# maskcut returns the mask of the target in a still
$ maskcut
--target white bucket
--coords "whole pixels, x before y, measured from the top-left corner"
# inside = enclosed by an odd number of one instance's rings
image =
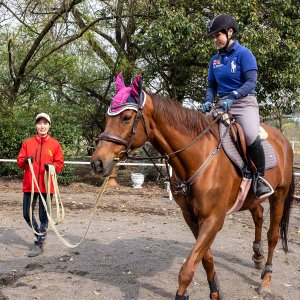
[[[131,173],[131,179],[133,184],[133,188],[142,188],[142,184],[144,183],[144,175],[140,173]]]

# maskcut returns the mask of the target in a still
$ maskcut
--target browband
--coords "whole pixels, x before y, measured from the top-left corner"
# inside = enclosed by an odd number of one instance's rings
[[[114,116],[119,114],[125,110],[133,110],[137,111],[143,109],[144,106],[146,101],[146,94],[143,90],[141,94],[140,93],[139,104],[135,103],[128,103],[120,104],[113,106],[109,106],[107,113],[111,116]]]

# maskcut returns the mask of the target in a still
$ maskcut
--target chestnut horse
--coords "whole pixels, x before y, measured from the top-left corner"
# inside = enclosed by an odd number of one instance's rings
[[[125,87],[120,73],[117,78],[117,93],[112,102],[107,114],[105,131],[100,135],[100,140],[92,156],[91,165],[95,172],[104,176],[109,176],[116,163],[127,155],[130,150],[141,147],[148,141],[162,154],[169,158],[169,162],[175,173],[176,183],[180,183],[187,188],[184,193],[173,192],[173,197],[181,209],[185,220],[192,232],[196,240],[195,244],[180,271],[178,278],[179,285],[175,299],[181,300],[188,299],[187,289],[191,282],[198,266],[201,261],[207,274],[211,299],[222,299],[221,292],[217,278],[212,253],[210,247],[214,240],[218,231],[222,229],[226,214],[235,202],[242,179],[220,145],[218,124],[213,122],[213,118],[196,111],[182,107],[180,103],[154,94],[146,94],[141,87],[141,75],[136,75],[131,87]],[[293,153],[290,143],[279,131],[266,125],[262,125],[269,135],[268,139],[277,154],[277,164],[274,168],[266,170],[265,178],[272,186],[275,192],[269,197],[270,211],[270,226],[267,234],[268,240],[268,255],[262,273],[260,287],[261,292],[270,292],[270,284],[272,273],[272,261],[274,250],[280,234],[284,250],[287,251],[287,236],[290,208],[292,203],[294,182],[293,175]],[[255,226],[255,239],[253,245],[254,254],[253,259],[257,266],[263,266],[263,257],[261,240],[263,217],[263,207],[261,203],[265,200],[257,200],[250,189],[241,210],[250,210]]]

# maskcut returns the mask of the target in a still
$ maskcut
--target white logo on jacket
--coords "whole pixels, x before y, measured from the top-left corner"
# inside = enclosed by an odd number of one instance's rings
[[[237,66],[234,60],[231,62],[231,73],[235,73],[236,72],[236,68]]]

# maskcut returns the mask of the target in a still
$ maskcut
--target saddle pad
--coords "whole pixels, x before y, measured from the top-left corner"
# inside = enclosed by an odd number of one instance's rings
[[[240,169],[242,175],[243,174],[246,167],[246,165],[244,161],[238,151],[238,149],[230,133],[228,133],[224,139],[223,142],[223,148],[225,152],[231,161]],[[276,166],[277,164],[277,159],[276,154],[272,146],[268,140],[263,138],[262,143],[264,149],[265,157],[265,169],[270,169]],[[220,137],[222,137],[226,129],[226,126],[222,123],[220,123],[219,127]]]

